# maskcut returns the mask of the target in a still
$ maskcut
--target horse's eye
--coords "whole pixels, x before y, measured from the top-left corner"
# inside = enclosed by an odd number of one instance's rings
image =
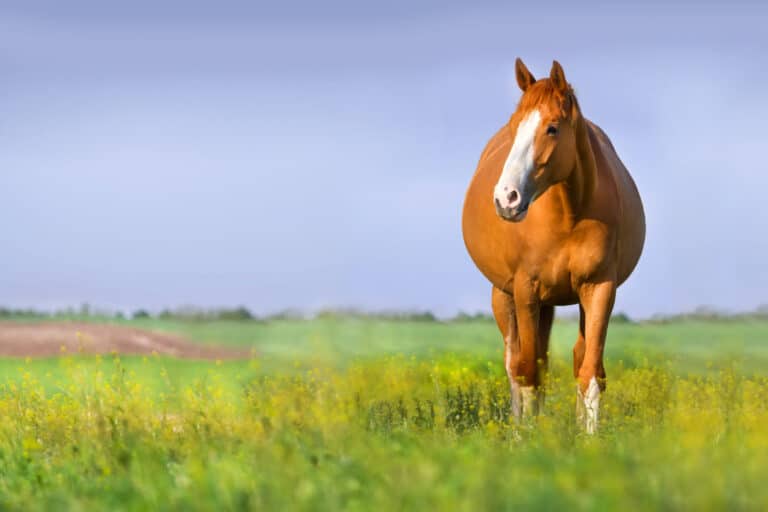
[[[558,131],[558,129],[556,125],[549,125],[546,131],[547,135],[553,136],[557,135]]]

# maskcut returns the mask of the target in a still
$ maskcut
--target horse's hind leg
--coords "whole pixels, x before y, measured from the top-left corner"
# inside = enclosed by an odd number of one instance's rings
[[[549,306],[543,305],[540,307],[537,340],[536,355],[538,375],[536,384],[538,387],[539,398],[543,401],[544,395],[543,390],[546,383],[546,377],[548,369],[549,343],[555,312],[554,306]]]
[[[578,378],[579,371],[581,367],[585,354],[585,349],[586,349],[584,333],[585,315],[583,307],[580,304],[579,308],[580,312],[579,319],[579,328],[578,337],[573,349],[573,364],[574,378]]]

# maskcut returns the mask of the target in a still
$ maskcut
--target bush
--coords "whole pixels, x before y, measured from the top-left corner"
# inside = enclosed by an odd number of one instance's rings
[[[472,314],[467,313],[462,311],[452,318],[452,321],[457,322],[472,322],[477,321],[488,322],[494,320],[493,316],[487,313],[479,312]]]
[[[244,306],[233,308],[203,309],[191,306],[185,306],[173,310],[165,309],[159,313],[158,318],[165,319],[187,321],[202,321],[233,320],[242,321],[255,319],[254,315]]]
[[[633,323],[633,321],[626,313],[622,312],[617,312],[612,315],[610,321],[611,323],[622,324],[626,324]]]
[[[222,309],[215,313],[216,319],[223,320],[252,320],[254,317],[250,311],[243,306],[241,306],[233,309]]]

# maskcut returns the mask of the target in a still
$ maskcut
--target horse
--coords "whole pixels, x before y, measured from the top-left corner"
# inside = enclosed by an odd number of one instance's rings
[[[605,132],[583,116],[572,87],[567,81],[562,66],[554,60],[548,78],[537,80],[518,57],[515,64],[516,81],[523,93],[511,119],[488,141],[466,193],[462,217],[463,238],[471,259],[492,285],[491,307],[504,342],[504,361],[511,392],[511,414],[517,421],[538,413],[547,367],[549,341],[555,306],[579,304],[579,334],[573,350],[573,369],[577,390],[577,419],[589,435],[597,431],[600,396],[607,386],[603,357],[608,325],[618,288],[630,276],[639,261],[645,239],[645,215],[638,189]]]

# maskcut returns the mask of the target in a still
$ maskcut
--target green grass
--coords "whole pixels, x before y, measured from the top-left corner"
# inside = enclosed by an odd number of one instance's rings
[[[227,321],[201,322],[152,319],[130,320],[100,320],[181,335],[200,343],[254,348],[265,370],[283,372],[295,363],[343,368],[350,363],[389,355],[404,354],[422,359],[452,353],[496,360],[501,358],[502,342],[494,323],[487,321],[459,322],[402,322],[333,318],[302,321]],[[768,321],[684,321],[672,323],[619,323],[611,325],[606,350],[606,358],[609,364],[621,361],[631,366],[643,363],[647,360],[671,362],[674,371],[681,373],[700,373],[712,368],[717,369],[738,361],[742,370],[749,373],[763,372],[768,365]],[[571,321],[555,321],[550,350],[554,358],[569,360],[578,325]]]
[[[0,486],[0,509],[33,510],[68,509],[103,510],[183,509],[188,510],[375,510],[408,509],[466,510],[561,509],[588,510],[714,510],[765,509],[768,504],[768,379],[768,322],[695,322],[611,325],[607,351],[608,391],[603,397],[600,435],[588,438],[576,427],[570,355],[576,325],[557,322],[552,336],[552,368],[545,411],[536,419],[518,426],[508,421],[507,386],[501,362],[501,341],[494,324],[487,322],[443,323],[329,319],[270,322],[178,322],[147,319],[125,323],[181,334],[201,343],[221,343],[254,348],[258,356],[252,361],[217,362],[183,361],[160,357],[70,357],[36,360],[0,359]]]

